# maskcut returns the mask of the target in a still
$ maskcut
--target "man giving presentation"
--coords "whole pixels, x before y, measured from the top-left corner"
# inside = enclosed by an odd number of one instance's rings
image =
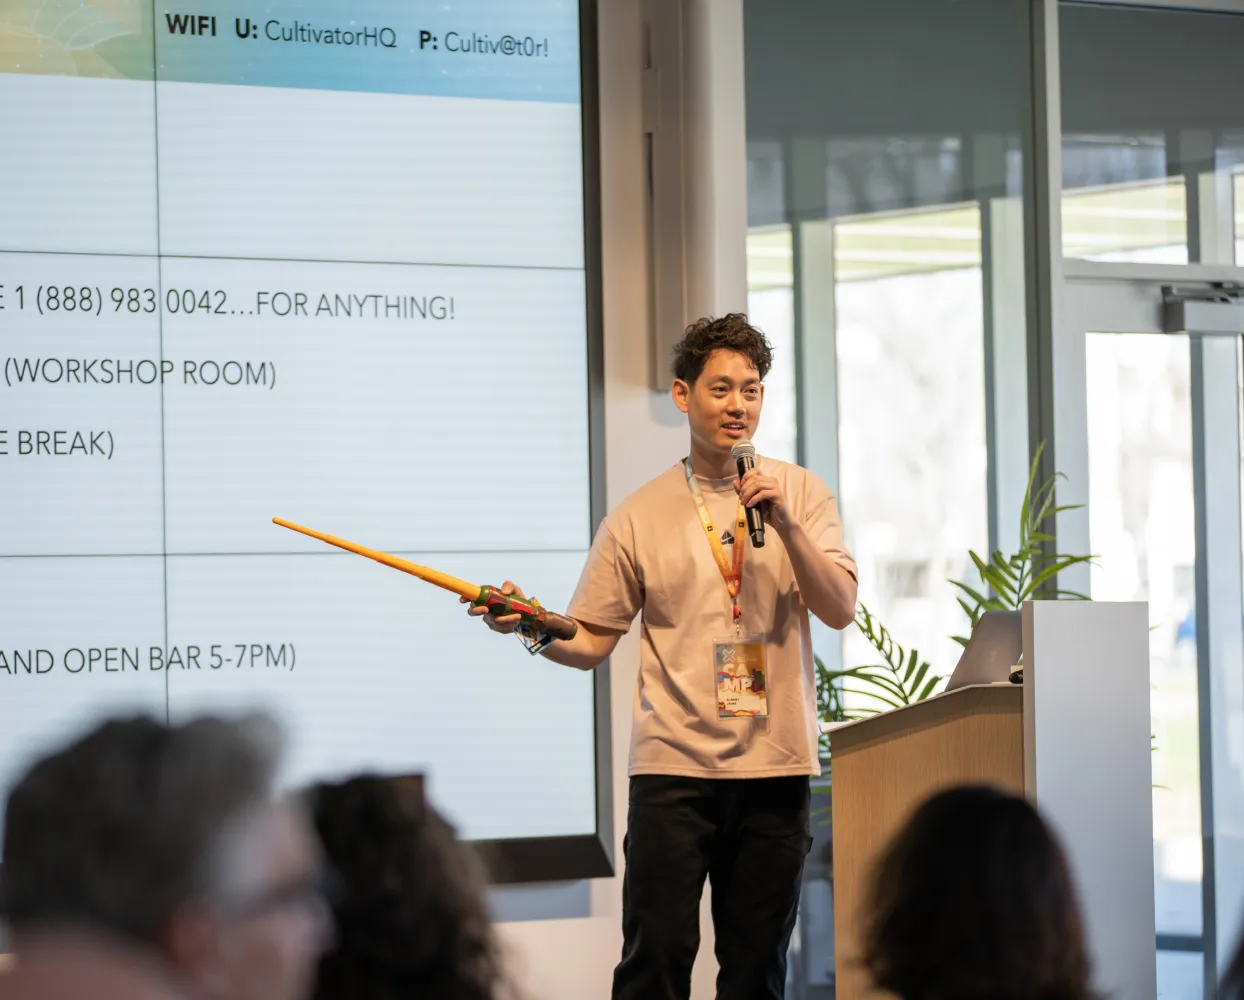
[[[809,846],[809,776],[819,773],[814,669],[808,611],[838,630],[852,622],[857,591],[855,562],[844,547],[836,499],[817,476],[798,466],[763,457],[739,479],[732,448],[751,439],[759,422],[772,355],[767,339],[740,313],[693,323],[675,349],[671,397],[689,421],[689,455],[626,498],[601,524],[567,613],[580,624],[574,638],[546,645],[541,654],[557,663],[589,670],[608,657],[637,614],[641,614],[641,663],[634,701],[623,912],[623,953],[614,975],[614,1000],[682,1000],[689,996],[691,970],[699,945],[699,905],[706,877],[711,883],[720,1000],[783,998],[788,943],[795,920],[803,865]],[[495,632],[514,632],[520,618],[473,608]],[[748,539],[747,508],[759,508],[765,521],[762,547]],[[504,592],[522,593],[507,581]]]

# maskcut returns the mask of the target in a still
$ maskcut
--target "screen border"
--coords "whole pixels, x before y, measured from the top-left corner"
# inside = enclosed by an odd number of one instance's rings
[[[579,0],[579,26],[586,335],[590,521],[593,534],[606,512],[605,415],[600,157],[599,70],[597,0]],[[471,841],[487,868],[492,885],[548,882],[614,876],[615,866],[610,665],[608,659],[593,671],[595,798],[595,831],[589,834]],[[0,952],[3,948],[3,929],[0,925]]]
[[[587,352],[590,515],[593,534],[606,512],[605,415],[600,149],[598,0],[579,0],[583,214]],[[610,665],[608,659],[593,671],[595,792],[595,830],[593,834],[472,841],[489,872],[492,885],[515,884],[611,877],[615,874]]]

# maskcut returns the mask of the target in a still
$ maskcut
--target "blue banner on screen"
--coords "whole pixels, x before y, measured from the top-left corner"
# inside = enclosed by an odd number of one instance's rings
[[[579,62],[577,4],[558,3],[363,4],[357,9],[339,2],[320,2],[179,4],[160,9],[155,26],[158,80],[349,90],[579,103]]]
[[[592,678],[542,661],[467,619],[453,598],[410,578],[271,525],[277,515],[483,583],[514,579],[552,608],[566,604],[590,541],[583,171],[578,5],[549,2],[170,4],[20,0],[0,8],[0,509],[0,795],[31,756],[101,714],[139,709],[173,717],[259,705],[276,711],[292,732],[291,784],[363,770],[426,773],[431,794],[471,838],[563,836],[596,830]],[[486,432],[493,414],[525,429],[522,441],[499,443]]]

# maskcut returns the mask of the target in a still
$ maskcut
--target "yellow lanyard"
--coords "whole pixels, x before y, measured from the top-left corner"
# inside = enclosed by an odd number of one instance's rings
[[[733,544],[733,561],[727,558],[720,538],[717,533],[689,458],[684,460],[685,476],[703,528],[708,539],[713,555],[731,598],[732,615],[737,630],[741,613],[738,601],[738,594],[741,582],[747,536],[746,507],[740,497],[736,513],[736,526]]]

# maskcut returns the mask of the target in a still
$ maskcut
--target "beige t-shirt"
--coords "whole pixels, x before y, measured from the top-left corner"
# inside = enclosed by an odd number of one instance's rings
[[[713,639],[734,635],[730,598],[699,519],[680,462],[624,500],[601,524],[567,613],[577,620],[624,632],[642,609],[641,665],[635,699],[629,773],[736,778],[819,774],[815,680],[808,614],[781,539],[769,528],[762,549],[748,545],[739,597],[743,632],[763,634],[767,642],[768,718],[718,718]],[[796,519],[825,553],[855,576],[856,564],[844,547],[836,500],[820,478],[800,467],[762,456],[757,462],[761,472],[778,480]],[[702,492],[723,543],[734,533],[737,498],[731,479],[699,481]]]

